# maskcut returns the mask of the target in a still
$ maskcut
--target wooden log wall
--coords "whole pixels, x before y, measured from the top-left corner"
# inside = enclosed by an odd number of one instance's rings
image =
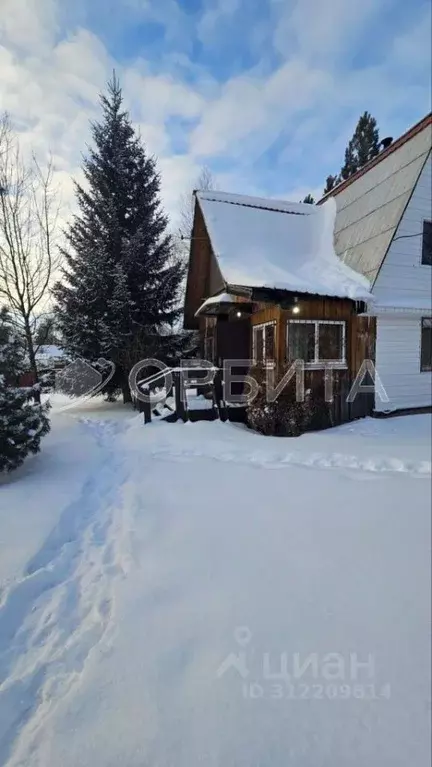
[[[190,329],[199,329],[199,319],[195,317],[195,313],[206,298],[219,290],[223,289],[223,280],[217,263],[213,254],[210,240],[201,210],[198,203],[196,203],[190,247],[190,255],[185,299],[184,320],[184,327]]]
[[[287,322],[291,319],[346,321],[346,346],[347,368],[350,377],[355,377],[365,359],[375,360],[375,347],[376,325],[375,318],[359,316],[356,312],[355,305],[352,301],[348,300],[325,298],[314,298],[306,300],[299,300],[298,305],[300,310],[299,314],[293,314],[292,309],[282,309],[279,305],[261,304],[251,318],[252,325],[261,324],[267,322],[276,321],[276,333],[277,367],[283,368],[287,363]]]

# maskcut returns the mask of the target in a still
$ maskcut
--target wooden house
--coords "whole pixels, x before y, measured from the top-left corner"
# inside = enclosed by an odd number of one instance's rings
[[[332,200],[323,207],[242,196],[211,191],[195,193],[195,208],[185,302],[185,328],[200,330],[201,356],[220,367],[226,359],[237,360],[239,369],[260,365],[272,366],[281,374],[291,362],[302,359],[310,379],[323,381],[325,369],[331,367],[339,379],[351,385],[365,358],[373,356],[375,319],[363,316],[370,296],[369,281],[337,258],[332,245],[336,207]]]
[[[201,356],[221,366],[226,359],[249,360],[248,367],[261,363],[281,371],[296,359],[303,359],[311,381],[320,380],[330,365],[346,392],[367,359],[373,362],[382,386],[376,387],[370,408],[377,413],[426,408],[432,405],[432,166],[431,155],[432,115],[428,115],[397,140],[385,139],[381,153],[343,183],[339,184],[315,206],[213,192],[196,192],[185,305],[185,327],[200,330]]]

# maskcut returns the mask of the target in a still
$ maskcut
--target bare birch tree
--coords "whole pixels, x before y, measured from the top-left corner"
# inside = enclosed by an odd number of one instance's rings
[[[5,114],[0,120],[0,302],[9,308],[16,330],[21,336],[28,356],[29,368],[35,381],[38,382],[36,332],[38,319],[48,298],[51,280],[58,265],[54,242],[59,208],[53,184],[53,167],[51,159],[43,169],[34,156],[29,161],[25,161],[21,152],[18,140]]]
[[[194,211],[194,199],[192,191],[191,193],[182,195],[180,199],[180,235],[182,239],[186,240],[188,246],[192,231]],[[208,167],[203,167],[195,183],[195,189],[203,191],[214,190],[216,189],[215,181],[211,171]]]

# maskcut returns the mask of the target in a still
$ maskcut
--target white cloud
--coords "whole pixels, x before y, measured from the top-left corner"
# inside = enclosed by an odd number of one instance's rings
[[[53,43],[58,29],[56,0],[1,0],[0,15],[0,38],[10,45],[28,51],[40,52],[46,47]]]
[[[229,20],[238,10],[240,6],[240,0],[213,0],[206,8],[199,21],[197,27],[197,32],[199,39],[203,42],[211,42],[217,30],[218,26]]]
[[[421,73],[427,72],[430,79],[431,75],[431,69],[432,47],[431,39],[432,19],[432,7],[428,1],[424,7],[423,11],[417,21],[413,17],[413,27],[406,29],[394,38],[391,51],[391,57],[396,58],[400,66],[405,67],[408,73],[413,74],[417,69]]]
[[[170,213],[175,211],[179,196],[197,173],[196,161],[186,155],[172,155],[166,121],[169,116],[179,116],[188,119],[199,117],[203,104],[202,97],[193,89],[176,80],[170,75],[151,75],[145,62],[139,60],[126,68],[112,58],[99,38],[86,29],[80,29],[56,42],[55,37],[46,31],[56,29],[56,6],[51,2],[36,3],[26,0],[25,6],[29,13],[33,34],[20,23],[1,27],[0,44],[0,111],[7,110],[20,134],[20,140],[24,151],[34,150],[42,159],[52,152],[56,168],[56,181],[62,189],[63,205],[66,212],[74,208],[74,195],[72,177],[81,177],[81,155],[90,137],[90,121],[99,115],[98,96],[115,67],[121,78],[124,88],[125,104],[141,132],[149,151],[159,157],[159,166],[162,171],[163,199]],[[0,0],[8,4],[9,15],[14,15],[11,0]],[[24,0],[20,0],[19,13],[24,9]]]
[[[273,0],[276,10],[277,21],[274,34],[274,43],[277,50],[284,56],[295,48],[303,58],[317,60],[324,56],[340,56],[350,45],[353,39],[359,39],[364,27],[374,15],[381,12],[395,0],[363,0],[359,3],[343,0],[297,0],[293,3],[282,2]]]
[[[157,122],[163,121],[167,116],[179,116],[190,119],[196,117],[201,113],[204,103],[202,97],[191,88],[181,82],[177,82],[170,74],[154,76],[147,72],[145,61],[134,62],[133,67],[124,70],[122,76],[122,84],[125,96],[129,104],[133,105],[134,111],[140,114],[146,113],[147,118],[151,118]]]
[[[200,124],[191,135],[191,149],[198,155],[209,155],[219,153],[236,154],[245,140],[250,148],[250,141],[255,142],[257,136],[262,151],[266,150],[284,126],[300,112],[321,98],[328,85],[326,73],[318,70],[310,69],[300,60],[292,60],[285,63],[268,77],[249,75],[242,75],[231,80],[221,88],[220,96],[207,106]]]
[[[80,174],[81,155],[89,138],[89,121],[99,115],[98,96],[115,66],[123,84],[125,102],[150,151],[158,157],[163,186],[163,199],[169,212],[175,215],[178,198],[192,185],[204,157],[209,165],[221,159],[233,169],[217,176],[220,187],[262,195],[272,191],[268,176],[265,183],[253,170],[254,163],[277,141],[286,141],[285,151],[279,154],[280,167],[275,174],[274,189],[285,189],[299,199],[314,191],[329,172],[338,170],[342,161],[341,153],[361,111],[371,110],[390,134],[407,127],[403,122],[417,104],[419,119],[431,100],[422,70],[430,58],[430,11],[426,7],[424,18],[412,18],[412,28],[405,28],[388,49],[381,64],[355,70],[334,64],[380,9],[397,0],[364,0],[359,5],[342,0],[295,0],[268,0],[274,11],[273,43],[279,62],[264,56],[252,69],[219,84],[203,64],[192,63],[186,52],[196,30],[177,0],[124,0],[116,8],[116,22],[126,13],[128,18],[147,19],[165,23],[167,40],[181,39],[184,47],[166,48],[162,45],[158,60],[128,59],[127,65],[116,59],[98,36],[85,28],[85,17],[81,17],[82,28],[61,30],[56,0],[0,0],[0,111],[7,108],[20,131],[24,146],[34,148],[42,155],[52,150],[67,206],[73,206],[73,190],[70,175]],[[198,28],[202,40],[216,39],[238,8],[239,0],[208,0]],[[189,148],[182,154],[173,151],[170,117],[190,122],[184,136]]]

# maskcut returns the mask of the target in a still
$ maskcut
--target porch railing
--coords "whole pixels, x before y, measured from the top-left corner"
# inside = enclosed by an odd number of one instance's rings
[[[232,403],[225,396],[222,368],[214,367],[214,379],[210,382],[201,380],[207,376],[209,368],[192,366],[179,368],[171,367],[158,372],[137,384],[138,390],[147,395],[145,399],[135,398],[134,405],[143,414],[145,424],[149,423],[155,418],[174,422],[178,420],[187,421],[214,420],[246,422],[246,406]],[[374,393],[361,393],[351,402],[348,397],[352,384],[351,376],[344,376],[340,381],[332,401],[328,403],[330,423],[335,426],[374,414]],[[210,404],[208,409],[195,409],[191,405],[186,392],[190,389],[196,389],[204,395]],[[172,379],[170,390],[164,392],[162,387],[157,387],[158,382],[164,380],[168,373]],[[197,376],[190,376],[185,380],[184,371],[195,372]],[[158,395],[164,393],[163,401],[158,401]],[[152,402],[152,389],[155,393]]]

